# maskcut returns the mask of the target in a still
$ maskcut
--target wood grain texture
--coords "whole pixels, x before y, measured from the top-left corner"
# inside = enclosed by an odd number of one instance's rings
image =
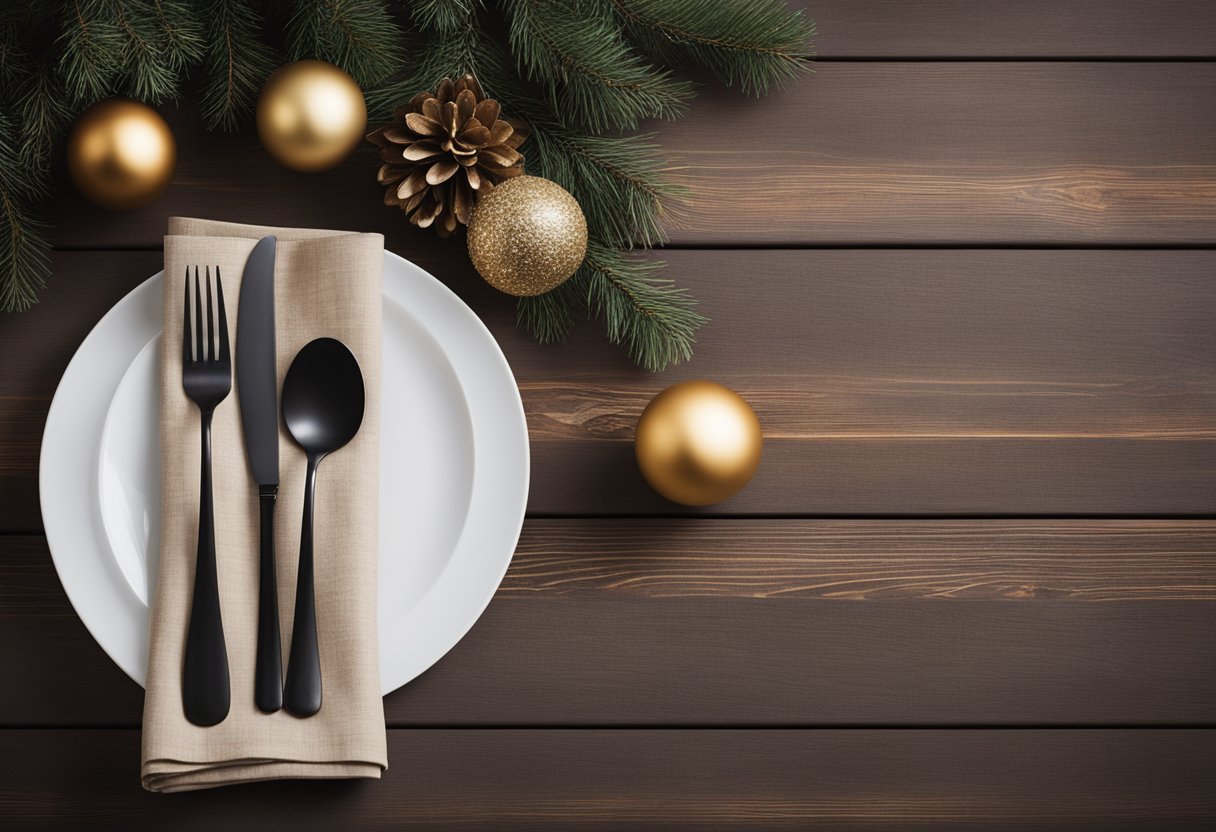
[[[138,732],[62,730],[0,733],[0,814],[19,829],[77,829],[87,826],[139,829],[212,830],[309,829],[699,829],[1064,829],[1143,830],[1208,829],[1216,819],[1216,737],[1210,732],[1089,730],[1081,731],[806,730],[802,731],[506,730],[390,730],[389,769],[381,781],[278,781],[163,798],[140,791],[137,778]]]
[[[1216,315],[1216,253],[1207,251],[1010,251],[958,250],[670,251],[667,273],[695,291],[711,321],[702,331],[695,360],[656,377],[635,369],[619,349],[604,342],[598,322],[583,322],[567,345],[541,348],[515,326],[513,305],[440,247],[419,245],[409,256],[441,277],[483,318],[512,363],[527,413],[534,457],[530,511],[547,514],[668,513],[679,510],[644,486],[633,458],[632,431],[645,404],[664,386],[686,378],[710,377],[738,390],[756,407],[768,439],[761,471],[746,491],[711,512],[843,514],[1212,513],[1216,506]],[[39,532],[36,478],[42,426],[49,400],[73,351],[105,309],[159,266],[159,252],[57,252],[54,277],[40,305],[0,327],[6,370],[0,385],[0,530]]]
[[[1188,724],[1216,722],[1216,667],[1201,658],[1216,653],[1216,521],[915,521],[531,520],[499,593],[472,632],[429,672],[385,700],[389,725],[680,724]],[[139,725],[142,694],[93,643],[63,594],[41,537],[0,538],[0,662],[23,684],[0,687],[0,711],[8,725]],[[72,682],[88,677],[91,696],[82,699]]]
[[[820,65],[815,77],[787,93],[757,102],[718,98],[691,117],[662,128],[660,137],[693,192],[688,217],[672,239],[683,244],[1002,244],[1213,243],[1216,226],[1216,75],[1214,64],[844,63]],[[756,124],[781,125],[763,146],[757,145]],[[748,136],[748,141],[722,142],[721,136]]]
[[[528,524],[500,591],[501,597],[563,595],[587,592],[610,592],[654,598],[721,597],[870,601],[920,599],[1128,601],[1149,600],[1216,600],[1216,521],[930,521],[686,520],[612,521],[608,520],[533,521]]]
[[[963,244],[1216,244],[1216,65],[1209,63],[904,63],[825,63],[794,89],[758,101],[711,85],[687,118],[657,128],[677,177],[688,184],[692,197],[682,226],[672,230],[673,242],[698,245]],[[158,246],[167,214],[203,215],[264,224],[330,226],[385,232],[390,249],[408,250],[420,235],[396,211],[385,208],[373,175],[378,164],[370,145],[333,171],[308,176],[284,170],[264,155],[249,130],[236,134],[205,133],[193,109],[168,114],[180,147],[177,173],[166,196],[138,211],[113,215],[77,199],[66,180],[49,213],[59,247]]]
[[[789,4],[803,9],[817,23],[816,52],[820,58],[996,58],[1213,57],[1216,53],[1216,7],[1205,0],[1158,0],[1150,4],[1137,0],[1021,0],[1015,3],[966,0],[810,0]]]

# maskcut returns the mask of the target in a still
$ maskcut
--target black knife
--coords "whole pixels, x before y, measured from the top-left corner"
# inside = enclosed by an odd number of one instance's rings
[[[253,478],[258,486],[261,519],[258,633],[255,678],[255,703],[260,710],[268,713],[278,711],[283,703],[280,636],[277,597],[273,518],[279,483],[279,420],[278,416],[274,278],[277,238],[267,235],[256,244],[246,263],[239,296],[236,349],[236,380],[246,448]]]

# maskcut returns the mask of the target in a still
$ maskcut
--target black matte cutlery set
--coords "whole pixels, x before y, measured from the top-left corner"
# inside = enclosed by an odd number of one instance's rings
[[[239,297],[236,350],[236,382],[246,450],[260,508],[259,605],[254,700],[259,711],[272,714],[283,708],[298,717],[309,717],[321,710],[322,686],[315,603],[313,513],[318,466],[324,457],[348,443],[358,431],[364,414],[364,386],[360,367],[347,345],[330,337],[313,340],[299,351],[288,370],[281,393],[283,422],[307,460],[293,629],[285,683],[282,675],[274,541],[274,516],[279,484],[279,429],[274,284],[276,237],[264,237],[255,245],[246,262]],[[200,410],[202,444],[197,558],[182,674],[182,701],[186,719],[199,726],[217,725],[228,715],[231,700],[229,667],[221,610],[215,541],[211,467],[212,414],[232,388],[232,362],[220,268],[215,268],[214,312],[211,269],[206,266],[201,290],[198,266],[185,274],[182,363],[184,392]]]

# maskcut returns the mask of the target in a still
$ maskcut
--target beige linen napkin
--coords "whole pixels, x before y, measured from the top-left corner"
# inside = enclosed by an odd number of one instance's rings
[[[143,724],[141,782],[150,791],[173,792],[268,779],[378,777],[387,766],[385,728],[379,683],[377,630],[378,450],[380,412],[382,235],[262,227],[171,217],[165,243],[164,325],[160,437],[162,503],[160,560],[151,616],[150,651]],[[238,301],[245,260],[259,238],[273,233],[278,239],[275,284],[279,389],[295,353],[315,337],[332,336],[348,344],[360,364],[366,388],[366,414],[355,440],[325,460],[318,473],[315,536],[316,600],[324,702],[317,716],[300,720],[285,711],[264,715],[254,705],[259,546],[258,494],[246,458],[236,384],[213,418],[213,486],[219,588],[231,677],[231,710],[222,724],[204,728],[189,724],[182,711],[180,682],[195,563],[199,500],[200,414],[182,389],[180,354],[185,266],[221,268],[230,335],[236,351]],[[284,669],[291,636],[306,459],[280,423],[280,489],[275,519],[279,601]]]

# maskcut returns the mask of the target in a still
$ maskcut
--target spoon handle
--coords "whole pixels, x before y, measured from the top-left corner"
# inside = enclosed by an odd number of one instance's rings
[[[313,552],[313,511],[316,476],[319,458],[309,455],[304,496],[303,514],[293,630],[284,693],[284,703],[287,710],[296,716],[307,717],[316,714],[320,710],[322,699],[322,686],[316,621]]]
[[[196,725],[207,726],[218,724],[228,715],[230,703],[229,671],[218,589],[212,494],[211,439],[211,413],[203,410],[201,418],[202,431],[199,518],[195,576],[183,665],[182,687],[183,707],[187,719]]]

